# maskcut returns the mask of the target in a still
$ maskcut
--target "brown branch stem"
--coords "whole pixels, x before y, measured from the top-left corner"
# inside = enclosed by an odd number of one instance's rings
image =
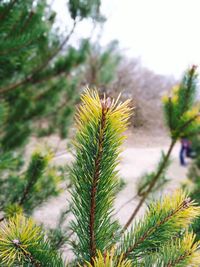
[[[138,241],[125,252],[123,256],[124,259],[127,258],[128,255],[141,243],[151,234],[158,228],[162,225],[168,221],[176,214],[180,211],[189,207],[190,203],[190,199],[188,198],[187,198],[174,210],[169,214],[162,220],[149,229],[140,237]]]
[[[96,200],[97,186],[98,184],[100,172],[100,166],[103,153],[104,132],[105,131],[106,123],[106,114],[108,110],[108,108],[107,107],[102,105],[102,115],[101,119],[99,132],[98,149],[95,161],[95,166],[94,173],[91,190],[91,197],[90,216],[89,234],[90,236],[90,263],[93,264],[93,258],[95,257],[96,253],[96,247],[95,232],[94,227],[95,229],[95,218]]]
[[[156,174],[149,185],[148,189],[147,190],[144,194],[142,198],[141,199],[133,212],[125,225],[122,233],[124,233],[130,225],[133,220],[137,214],[141,207],[145,201],[149,194],[152,190],[156,183],[162,173],[164,169],[165,168],[170,156],[174,146],[177,140],[178,139],[172,139],[171,143],[168,150],[167,154],[166,154],[162,163]]]
[[[188,256],[192,255],[191,254],[191,251],[190,253],[186,253],[182,255],[177,259],[173,262],[169,263],[168,264],[166,267],[170,267],[177,266],[177,264],[178,264]]]

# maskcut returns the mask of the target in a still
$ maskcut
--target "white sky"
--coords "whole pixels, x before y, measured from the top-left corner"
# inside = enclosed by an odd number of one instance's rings
[[[102,0],[103,4],[102,8],[103,12],[107,17],[107,21],[104,27],[104,31],[100,43],[105,44],[114,39],[118,39],[121,47],[129,55],[133,57],[139,57],[143,65],[155,71],[156,73],[179,76],[191,64],[200,64],[200,0]],[[53,7],[57,10],[60,20],[67,20],[66,11],[63,7],[64,0],[56,0]],[[79,28],[76,35],[86,37],[91,32],[91,28],[88,23],[84,23]]]

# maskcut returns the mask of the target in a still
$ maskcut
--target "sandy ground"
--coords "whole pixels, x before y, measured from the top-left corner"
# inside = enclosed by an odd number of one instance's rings
[[[164,135],[155,134],[150,136],[139,131],[133,135],[131,132],[127,132],[128,138],[124,145],[124,150],[121,155],[121,162],[119,168],[120,176],[126,181],[126,186],[118,195],[115,202],[115,210],[118,211],[116,216],[123,225],[127,220],[138,202],[137,198],[127,204],[120,210],[121,206],[135,195],[138,180],[141,176],[143,174],[154,169],[159,159],[162,150],[166,151],[169,145],[169,138]],[[69,192],[65,192],[58,197],[50,199],[46,204],[34,213],[34,216],[37,221],[43,223],[47,226],[51,227],[55,226],[56,222],[61,210],[65,208],[70,198]],[[188,169],[179,165],[178,155],[180,146],[180,144],[177,144],[174,149],[172,155],[172,162],[168,172],[168,177],[171,178],[170,182],[166,185],[165,190],[162,194],[166,193],[171,194],[176,188],[180,187],[181,182],[185,180]],[[52,142],[57,143],[57,151],[55,159],[54,158],[55,163],[67,163],[72,160],[72,156],[65,150],[66,145],[58,142],[56,139]],[[139,217],[144,211],[145,205],[140,211]]]

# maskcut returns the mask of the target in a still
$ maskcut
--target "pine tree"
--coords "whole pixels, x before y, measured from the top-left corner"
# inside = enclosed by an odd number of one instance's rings
[[[39,126],[40,132],[42,123],[47,116],[48,120],[42,133],[47,133],[52,132],[58,129],[61,136],[66,137],[67,126],[66,123],[72,111],[73,104],[77,97],[76,86],[78,82],[76,77],[72,74],[77,66],[83,63],[86,58],[86,54],[88,50],[88,45],[87,41],[83,41],[79,48],[75,49],[74,47],[66,46],[79,21],[91,17],[98,19],[100,2],[96,1],[83,3],[78,1],[69,1],[69,11],[71,14],[73,25],[71,29],[64,38],[58,35],[53,28],[56,15],[50,8],[44,0],[38,2],[31,0],[25,2],[21,0],[15,1],[3,1],[0,5],[0,17],[1,21],[0,30],[1,43],[0,44],[0,68],[1,86],[0,90],[1,100],[1,108],[5,110],[6,117],[1,134],[1,147],[5,150],[13,149],[25,143],[29,135],[35,133]],[[64,48],[64,53],[60,53]]]
[[[71,226],[74,232],[71,242],[76,257],[74,261],[67,265],[72,266],[112,266],[125,267],[148,266],[177,267],[196,266],[200,265],[200,258],[198,250],[199,241],[194,242],[195,236],[190,230],[190,225],[200,214],[200,208],[180,189],[171,196],[166,196],[159,200],[150,203],[144,216],[132,224],[132,229],[124,231],[113,216],[113,202],[115,198],[115,188],[118,183],[118,173],[115,169],[119,160],[120,147],[125,137],[124,132],[127,126],[131,110],[129,106],[129,101],[122,103],[119,99],[115,101],[105,97],[100,99],[96,90],[87,90],[81,97],[82,103],[79,108],[76,116],[77,132],[74,144],[76,151],[75,161],[71,169],[72,183],[72,209],[74,216]],[[32,220],[25,217],[21,212],[0,223],[0,261],[3,266],[66,266],[65,262],[61,258],[60,253],[52,247],[42,230]]]
[[[0,78],[1,82],[0,91],[0,169],[1,176],[0,181],[0,209],[1,215],[0,220],[4,220],[10,213],[19,212],[22,208],[25,213],[29,214],[51,196],[55,196],[60,193],[59,182],[61,178],[57,175],[61,172],[54,166],[46,168],[53,156],[50,150],[34,151],[30,159],[23,157],[31,136],[39,137],[56,133],[62,138],[66,138],[76,102],[79,98],[78,89],[81,80],[76,73],[78,68],[85,62],[89,48],[89,40],[80,40],[80,46],[74,47],[68,44],[79,22],[91,18],[95,21],[101,21],[102,17],[99,10],[101,5],[100,1],[78,1],[70,0],[68,4],[68,11],[71,17],[72,26],[64,36],[59,35],[55,29],[56,14],[48,4],[46,0],[37,1],[31,0],[2,0],[0,4]]]

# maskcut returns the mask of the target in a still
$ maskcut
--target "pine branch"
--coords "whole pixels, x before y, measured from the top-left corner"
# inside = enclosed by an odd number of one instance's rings
[[[198,113],[198,114],[194,116],[187,121],[182,125],[180,127],[178,130],[178,132],[177,136],[181,135],[179,134],[181,133],[193,122],[200,116],[200,113]]]
[[[32,158],[25,176],[26,182],[27,180],[27,184],[25,187],[21,197],[19,201],[19,206],[23,205],[26,201],[33,187],[40,177],[41,177],[46,166],[48,161],[47,157],[40,155],[42,154],[36,153],[32,155]]]
[[[84,264],[84,267],[112,267],[110,266],[116,267],[133,267],[132,262],[129,260],[124,260],[123,258],[123,254],[119,257],[119,261],[116,257],[114,257],[114,251],[111,250],[111,252],[106,252],[103,254],[99,251],[97,251],[97,255],[94,259],[93,257],[93,264],[86,262],[88,263]],[[118,264],[117,261],[117,259],[118,260]],[[80,264],[79,267],[81,267]]]
[[[169,265],[168,263],[166,267],[176,267],[180,263],[186,258],[189,256],[193,255],[192,254],[191,252],[187,253],[189,252],[185,252],[185,253],[175,260],[175,261],[169,263]]]
[[[194,78],[195,72],[197,68],[196,64],[195,66],[194,64],[191,69],[189,71],[189,78],[186,85],[186,89],[185,100],[183,108],[183,113],[186,109],[187,111],[190,107],[190,103],[189,102],[191,94],[192,96],[191,91],[192,87]]]
[[[190,198],[186,198],[176,209],[171,211],[167,216],[160,221],[156,222],[154,226],[153,227],[148,229],[146,233],[145,231],[144,234],[138,239],[136,243],[125,252],[123,256],[124,259],[128,257],[130,253],[136,249],[139,244],[140,244],[149,236],[157,229],[164,224],[180,211],[186,209],[190,206],[190,202],[191,202]]]
[[[34,69],[31,74],[30,74],[24,79],[22,79],[22,80],[10,85],[9,86],[4,88],[0,88],[0,95],[16,89],[21,86],[25,84],[33,81],[36,74],[42,71],[50,62],[63,48],[66,43],[67,43],[74,32],[75,28],[77,24],[77,20],[74,20],[74,22],[71,30],[69,33],[60,45],[42,64]]]
[[[5,19],[5,18],[8,14],[15,4],[16,2],[17,4],[18,0],[15,0],[11,1],[6,10],[3,14],[0,15],[0,21],[4,19]]]
[[[48,75],[45,77],[38,78],[34,78],[32,81],[32,84],[36,85],[43,82],[48,81],[57,77],[63,74],[67,74],[66,77],[67,79],[69,74],[69,72],[68,74],[66,70],[61,70],[63,71],[60,71],[56,73],[52,73],[52,74],[48,76]],[[43,93],[41,94],[35,97],[35,100],[40,99],[40,95],[42,98],[43,94]],[[48,90],[44,92],[44,95],[45,94],[49,91]]]
[[[128,107],[129,101],[122,103],[113,100],[107,99],[100,100],[97,92],[87,90],[82,96],[82,104],[77,113],[77,120],[78,130],[76,138],[76,160],[71,171],[72,183],[72,203],[72,212],[75,218],[72,222],[72,228],[77,238],[78,244],[73,245],[75,253],[80,261],[86,260],[93,264],[93,259],[96,255],[97,250],[103,252],[112,246],[115,235],[118,231],[118,227],[117,222],[113,220],[112,215],[113,204],[118,178],[115,169],[120,151],[119,147],[123,140],[122,132],[125,130],[128,120],[130,108]]]
[[[10,54],[8,53],[19,51],[20,53],[20,50],[25,48],[32,44],[32,43],[39,40],[39,37],[38,40],[36,39],[32,39],[31,41],[31,39],[27,41],[28,42],[22,44],[22,45],[16,47],[12,47],[6,50],[4,50],[0,51],[0,56],[2,55],[4,56]],[[1,90],[0,92],[1,94]]]
[[[20,31],[20,33],[23,33],[27,28],[30,23],[31,20],[35,14],[35,12],[34,11],[30,11],[28,17],[25,22],[23,26]]]
[[[22,12],[21,16],[18,21],[14,24],[12,28],[8,34],[4,39],[6,40],[15,33],[15,31],[19,26],[20,23],[20,27],[21,26],[21,22],[24,16],[24,13]],[[28,17],[25,22],[23,26],[24,27],[21,27],[20,32],[21,35],[24,32],[32,18],[35,14],[35,12],[31,11],[30,10]]]
[[[64,267],[64,264],[59,254],[51,247],[49,243],[46,239],[42,230],[42,229],[35,224],[32,219],[28,219],[21,214],[15,216],[2,223],[0,229],[0,261],[2,266],[23,266],[31,264],[31,266],[37,267],[48,266]]]
[[[33,244],[38,241],[39,241],[41,237],[41,233],[40,228],[35,225],[32,220],[26,218],[21,215],[17,215],[1,225],[0,231],[1,235],[0,244],[0,255],[1,263],[7,263],[9,267],[14,263],[16,263],[16,260],[20,262],[22,260],[22,256],[31,263],[32,263],[34,267],[39,267],[41,266],[38,262],[31,254],[27,249]]]
[[[21,247],[20,242],[19,240],[15,239],[16,240],[12,240],[13,245],[20,251],[21,251],[27,261],[33,265],[33,267],[42,267],[42,265],[35,259],[34,258],[31,254],[27,252]]]
[[[182,135],[186,130],[188,126],[189,126],[199,117],[199,113],[197,114],[191,118],[189,118],[186,122],[182,122],[181,125],[176,125],[176,127],[172,136],[173,136],[167,153],[164,158],[164,159],[157,172],[149,184],[148,188],[140,200],[138,204],[128,220],[123,229],[123,234],[130,225],[140,209],[148,196],[149,195],[162,174],[169,160],[172,151],[177,141]],[[189,77],[188,82],[186,86],[186,89],[182,89],[182,90],[186,90],[187,94],[186,95],[187,99],[185,99],[184,97],[184,103],[190,100],[187,100],[192,97],[196,89],[196,87],[195,86],[191,92],[191,89],[192,85],[195,81],[195,74],[196,66],[193,66],[189,72]],[[172,99],[167,97],[167,101],[168,102],[164,101],[166,105],[170,105],[171,107],[167,115],[169,128],[172,129],[172,118],[173,116],[177,116],[176,114],[172,114]],[[180,114],[183,116],[185,110]],[[187,73],[184,78],[185,80],[187,76]],[[179,94],[180,96],[182,91],[180,91]],[[192,106],[193,103],[188,103]],[[189,108],[188,106],[187,109]]]
[[[199,266],[200,255],[199,254],[199,241],[195,241],[196,235],[191,232],[186,231],[183,236],[178,237],[174,238],[168,243],[162,246],[160,250],[156,252],[153,256],[153,258],[150,254],[151,261],[151,265],[146,264],[148,263],[148,257],[144,262],[144,266],[155,266],[170,267],[174,267],[178,266],[180,267],[195,266]]]
[[[117,251],[117,255],[124,254],[123,259],[127,258],[136,261],[142,262],[147,256],[147,261],[148,263],[148,258],[155,255],[154,259],[159,260],[149,265],[140,265],[143,266],[163,266],[167,266],[160,263],[165,259],[169,264],[171,253],[168,249],[172,246],[170,242],[176,243],[173,247],[174,258],[178,259],[180,255],[176,255],[180,252],[182,256],[184,254],[176,246],[181,246],[183,250],[187,251],[188,249],[186,246],[180,245],[180,240],[176,238],[180,237],[183,232],[200,214],[200,208],[196,206],[194,202],[182,191],[178,191],[171,195],[166,196],[160,201],[152,202],[150,203],[146,212],[143,217],[136,222],[130,231],[126,233],[120,241]],[[183,242],[190,247],[193,246],[193,241],[189,242],[183,239]],[[183,235],[187,240],[187,236],[191,241],[192,236]],[[187,267],[191,265],[183,265]],[[162,255],[161,251],[164,251]]]

